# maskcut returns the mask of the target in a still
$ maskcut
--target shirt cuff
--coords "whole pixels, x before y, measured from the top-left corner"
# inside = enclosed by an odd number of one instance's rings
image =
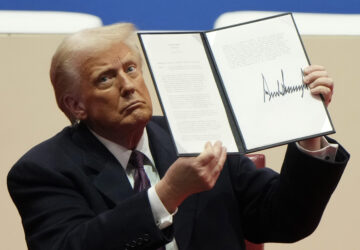
[[[328,160],[334,162],[338,148],[338,144],[329,143],[326,139],[325,137],[321,137],[321,149],[313,151],[305,149],[297,142],[296,143],[297,147],[299,150],[312,156],[323,160]]]
[[[153,186],[148,189],[148,196],[153,216],[155,220],[156,224],[160,230],[161,230],[173,224],[173,216],[177,213],[178,209],[176,209],[174,213],[170,214],[165,207],[158,196],[157,192],[156,194],[155,186]]]

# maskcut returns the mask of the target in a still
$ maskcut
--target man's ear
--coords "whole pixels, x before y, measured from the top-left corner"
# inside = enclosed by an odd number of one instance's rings
[[[63,102],[67,110],[69,110],[73,117],[74,117],[79,120],[84,120],[87,118],[87,114],[85,106],[83,103],[73,96],[71,95],[65,95],[63,99]]]

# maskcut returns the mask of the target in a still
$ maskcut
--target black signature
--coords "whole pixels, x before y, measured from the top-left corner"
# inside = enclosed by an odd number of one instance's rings
[[[267,101],[271,102],[271,99],[278,97],[285,96],[285,95],[297,92],[301,92],[301,97],[303,98],[304,93],[305,89],[309,89],[308,85],[306,85],[302,83],[301,84],[292,86],[287,86],[285,80],[283,69],[281,69],[281,81],[277,80],[277,91],[270,91],[265,77],[263,73],[262,76],[263,83],[264,99],[264,104],[266,101],[268,95],[268,99]],[[303,83],[303,77],[304,75],[302,69],[301,71],[302,81]]]

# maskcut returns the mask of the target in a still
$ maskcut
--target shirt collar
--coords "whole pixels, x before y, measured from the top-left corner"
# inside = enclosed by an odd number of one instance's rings
[[[89,128],[89,129],[96,138],[110,151],[119,162],[124,169],[125,170],[126,170],[132,151],[120,145],[101,136]],[[148,137],[146,129],[144,129],[144,131],[140,140],[137,146],[136,145],[136,150],[137,150],[144,154],[150,162],[152,166],[155,166],[153,158],[151,154],[151,153],[148,141]]]

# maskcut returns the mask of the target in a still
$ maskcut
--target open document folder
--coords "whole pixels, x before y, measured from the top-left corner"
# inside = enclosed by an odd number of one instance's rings
[[[193,155],[202,152],[206,141],[222,140],[229,153],[247,153],[307,138],[334,133],[334,129],[325,106],[321,97],[312,95],[309,89],[303,82],[303,69],[310,64],[291,13],[279,15],[204,32],[138,33],[141,43],[164,113],[166,117],[179,155]]]

